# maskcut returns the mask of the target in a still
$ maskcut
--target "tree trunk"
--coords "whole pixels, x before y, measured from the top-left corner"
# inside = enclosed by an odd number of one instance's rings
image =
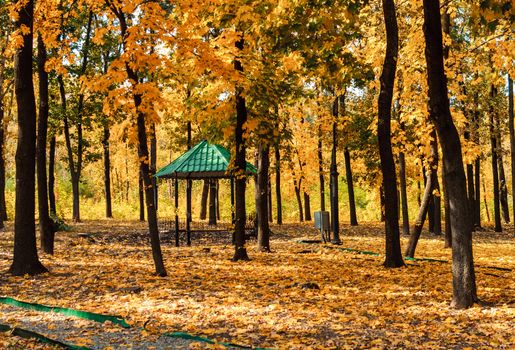
[[[475,162],[474,168],[475,172],[475,206],[474,211],[475,209],[475,214],[474,216],[475,220],[474,225],[476,229],[480,229],[481,227],[481,206],[480,187],[481,175],[480,164],[481,162],[479,157],[478,157]],[[487,220],[490,221],[490,219]]]
[[[145,222],[145,205],[144,192],[144,188],[142,176],[143,175],[139,174],[138,180],[139,208],[139,220],[143,222],[144,220]]]
[[[216,183],[214,179],[210,179],[212,180],[209,180],[210,185],[209,194],[209,225],[217,225],[216,204]]]
[[[494,212],[495,232],[502,232],[500,205],[499,175],[498,172],[498,148],[496,135],[494,123],[494,109],[495,108],[491,107],[490,116],[490,127],[491,149],[492,178],[493,180],[493,189],[492,189],[494,197]],[[495,96],[496,92],[494,87],[492,85],[491,93],[492,101]]]
[[[209,193],[209,180],[203,180],[203,186],[201,198],[200,218],[201,220],[205,220],[207,217],[207,201]]]
[[[459,135],[453,122],[450,111],[446,78],[443,61],[443,47],[439,0],[424,0],[424,34],[426,41],[426,48],[425,53],[427,65],[427,78],[429,90],[429,110],[430,118],[435,125],[442,148],[445,173],[444,174],[450,201],[452,233],[452,253],[453,295],[452,306],[459,308],[467,308],[473,305],[477,298],[472,249],[472,226],[470,220],[468,202],[466,194],[466,181]]]
[[[4,80],[6,57],[5,53],[8,45],[9,36],[7,34],[5,40],[5,45],[2,46],[2,50],[0,50],[0,228],[4,227],[3,221],[8,220],[7,216],[5,194],[5,171],[4,148],[5,139],[4,128],[4,122],[5,110],[4,99],[6,95],[7,89],[4,90]]]
[[[386,28],[386,53],[383,67],[383,71],[380,78],[381,89],[378,101],[378,124],[377,128],[381,169],[383,177],[382,186],[384,191],[385,207],[386,255],[384,266],[393,268],[404,266],[400,244],[400,240],[398,206],[397,185],[395,166],[392,150],[391,141],[391,110],[397,62],[398,50],[398,30],[395,5],[393,0],[382,0],[383,12]]]
[[[385,204],[384,191],[382,186],[379,187],[380,203],[381,210],[380,215],[380,220],[381,222],[385,222],[386,221],[385,214]]]
[[[424,193],[422,200],[411,236],[408,245],[405,252],[405,256],[413,258],[415,253],[416,247],[421,234],[428,211],[429,204],[431,200],[431,195],[434,177],[431,170],[428,170],[426,176],[427,180]]]
[[[338,144],[337,129],[337,122],[339,115],[339,104],[338,97],[336,97],[333,104],[333,109],[332,113],[334,118],[332,128],[333,140],[331,156],[330,177],[330,195],[331,225],[331,229],[333,234],[332,243],[335,244],[341,244],[341,241],[339,233],[339,200],[338,181],[337,158],[337,148]]]
[[[39,261],[37,250],[35,220],[35,176],[36,154],[36,107],[32,77],[33,20],[34,0],[28,0],[22,5],[15,23],[15,27],[22,37],[22,46],[16,50],[14,60],[15,87],[18,116],[18,132],[17,147],[15,159],[16,163],[16,188],[13,261],[9,271],[12,275],[21,276],[26,274],[33,275],[48,271]],[[22,30],[22,26],[28,30]]]
[[[234,236],[235,246],[235,252],[232,261],[244,260],[249,260],[245,245],[245,231],[246,215],[245,200],[246,178],[246,148],[243,129],[247,119],[247,113],[246,102],[243,93],[243,88],[237,85],[235,93],[236,109],[235,144],[236,151],[234,165],[234,170],[236,175],[235,184],[235,232]],[[238,72],[243,72],[243,67],[239,59],[234,59],[234,69]],[[244,40],[242,36],[235,44],[238,51],[242,51],[244,47]]]
[[[512,211],[513,209],[512,216],[515,223],[515,143],[514,110],[513,81],[510,75],[508,75],[508,88],[509,108],[508,115],[509,121],[510,143],[511,165],[511,175],[512,197]]]
[[[306,192],[303,193],[304,201],[305,219],[307,221],[311,221],[312,219],[311,214],[310,197],[308,193]]]
[[[275,147],[275,193],[276,191],[277,223],[278,225],[282,225],[283,221],[282,220],[282,211],[281,188],[281,169],[280,162],[281,160],[279,147],[277,144]]]
[[[436,169],[438,162],[438,148],[436,131],[433,129],[430,135],[431,140],[430,147],[431,154],[430,155],[431,161],[425,177],[426,181],[424,193],[415,224],[414,228],[407,247],[405,253],[406,256],[413,258],[415,254],[416,247],[421,234],[426,216],[430,215],[429,207],[433,199],[433,192],[437,177]]]
[[[298,207],[299,222],[303,222],[304,221],[303,208],[301,196],[301,192],[300,185],[301,185],[300,181],[298,182],[296,178],[295,173],[293,173],[293,178],[295,194]]]
[[[353,178],[351,164],[350,152],[346,146],[344,153],[345,164],[347,183],[349,200],[350,220],[350,226],[358,226],[354,191]]]
[[[267,187],[268,211],[268,219],[271,224],[273,221],[272,199],[272,191],[270,178],[270,174],[267,174],[268,177],[267,182]],[[270,165],[270,156],[269,158],[269,167]],[[269,154],[270,152],[270,147],[269,149]]]
[[[489,211],[487,199],[486,195],[487,191],[486,190],[486,186],[484,177],[482,177],[483,196],[484,206],[485,206],[485,210],[487,217],[487,221],[489,222],[491,221]]]
[[[508,202],[508,193],[507,184],[504,167],[504,162],[503,160],[502,149],[498,154],[499,181],[500,191],[500,201],[504,223],[508,224],[510,222],[510,218]],[[498,144],[501,145],[500,135],[498,139]]]
[[[49,206],[49,210],[51,214],[55,217],[57,215],[56,210],[55,187],[55,164],[56,142],[56,138],[54,134],[50,140],[49,151],[48,174],[48,188]]]
[[[441,235],[442,233],[441,206],[441,197],[440,186],[438,178],[438,175],[435,170],[435,179],[434,192],[433,196],[434,210],[434,229],[433,233],[436,235]]]
[[[322,137],[322,132],[321,125],[319,125],[318,132],[318,144],[317,151],[319,170],[319,174],[320,196],[320,209],[321,211],[325,211],[325,182],[323,164],[323,160]]]
[[[270,234],[268,218],[268,186],[269,156],[269,146],[267,145],[260,144],[258,148],[257,180],[256,183],[256,210],[258,235],[257,238],[257,250],[263,252],[270,252],[270,241],[269,243]]]
[[[447,189],[447,185],[446,180],[444,175],[442,178],[444,198],[444,204],[445,226],[445,241],[444,248],[451,248],[452,246],[452,229],[450,213],[450,204],[449,197]],[[445,168],[445,162],[443,162],[443,174],[445,174],[446,173]]]
[[[104,173],[104,189],[106,205],[106,218],[113,218],[112,211],[111,184],[110,169],[110,142],[109,144],[110,132],[109,127],[106,120],[106,123],[103,128],[103,138],[102,142],[103,146]]]
[[[403,235],[410,235],[409,222],[409,216],[407,198],[406,172],[406,167],[405,156],[404,152],[399,152],[399,165],[400,187],[401,200],[402,208],[403,230]]]
[[[54,254],[54,226],[49,216],[48,195],[46,165],[46,151],[49,108],[48,74],[45,69],[47,57],[46,48],[40,33],[37,41],[38,55],[38,69],[39,91],[39,108],[37,142],[36,150],[37,154],[37,177],[38,199],[39,225],[41,246],[44,252],[50,254]]]

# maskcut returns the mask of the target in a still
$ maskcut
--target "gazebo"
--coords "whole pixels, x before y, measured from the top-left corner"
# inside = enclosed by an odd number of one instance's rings
[[[179,217],[177,209],[179,196],[178,187],[178,180],[226,179],[230,179],[231,195],[231,219],[234,224],[234,178],[231,172],[228,170],[230,162],[230,152],[222,146],[208,143],[205,139],[158,171],[155,175],[156,178],[174,180],[175,222],[175,244],[179,247]],[[187,244],[191,245],[191,229],[190,225],[191,219],[191,206],[187,204],[186,221],[186,230]],[[247,162],[246,169],[247,173],[254,174],[257,172],[256,168],[251,164]]]

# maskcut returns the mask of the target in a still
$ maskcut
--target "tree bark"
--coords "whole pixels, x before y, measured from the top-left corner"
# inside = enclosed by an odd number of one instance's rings
[[[351,164],[351,160],[350,153],[347,147],[345,147],[344,152],[345,165],[347,182],[348,193],[349,199],[350,221],[350,226],[358,226],[357,216],[356,211],[355,196],[354,191],[353,178]]]
[[[243,129],[247,120],[247,111],[245,98],[243,94],[243,88],[237,85],[235,90],[236,110],[235,145],[236,152],[235,157],[234,168],[236,176],[235,183],[235,252],[232,261],[249,260],[245,244],[245,231],[246,215],[245,200],[246,178],[246,148]],[[234,59],[234,69],[238,72],[243,72],[243,67],[240,60]],[[241,52],[244,47],[243,35],[235,43],[236,48]]]
[[[40,263],[37,252],[35,218],[35,176],[36,154],[36,106],[32,76],[33,21],[34,0],[28,0],[21,7],[15,22],[15,29],[20,32],[23,41],[21,46],[16,50],[14,61],[15,87],[18,116],[18,136],[15,160],[16,164],[16,188],[13,261],[9,271],[12,275],[21,276],[26,274],[33,275],[47,272],[46,268]]]
[[[500,207],[500,193],[499,184],[498,161],[498,148],[494,122],[494,109],[495,108],[491,107],[490,114],[490,127],[491,149],[491,161],[492,169],[493,189],[492,189],[494,197],[494,214],[495,232],[502,232],[501,216]],[[492,86],[491,91],[492,101],[495,96],[496,92],[495,87]]]
[[[55,186],[55,164],[56,142],[56,138],[54,134],[50,140],[49,150],[48,173],[48,188],[49,208],[50,214],[55,217],[57,215],[56,210]]]
[[[339,104],[338,97],[336,97],[333,104],[333,109],[332,113],[334,118],[332,127],[333,139],[331,156],[330,175],[330,195],[331,225],[331,229],[333,234],[332,243],[335,244],[341,244],[341,241],[339,233],[339,201],[338,180],[337,157],[338,138],[337,135],[337,123],[339,115]]]
[[[5,35],[5,43],[2,47],[0,51],[0,228],[4,227],[3,221],[8,220],[6,208],[5,191],[5,171],[4,148],[5,139],[4,128],[5,107],[4,103],[4,99],[8,89],[4,89],[4,85],[5,77],[4,79],[5,69],[6,57],[5,53],[7,49],[9,40],[9,35]]]
[[[305,213],[304,218],[305,216],[305,221],[311,221],[312,219],[311,214],[310,197],[308,193],[306,192],[303,193],[304,203],[304,209]]]
[[[210,185],[209,194],[209,225],[217,225],[216,204],[216,183],[214,179],[210,179],[212,180],[209,180]]]
[[[200,218],[201,220],[205,220],[207,217],[207,201],[209,193],[209,180],[203,180],[203,186],[201,198]]]
[[[40,33],[37,40],[38,60],[39,96],[38,126],[36,152],[37,152],[37,177],[38,199],[39,225],[41,246],[44,252],[50,254],[54,254],[54,226],[49,215],[48,195],[46,165],[46,151],[49,108],[49,89],[48,74],[45,69],[47,57],[46,48]]]
[[[423,0],[424,12],[424,34],[426,41],[425,53],[427,65],[427,78],[429,90],[429,116],[435,125],[442,148],[445,173],[444,174],[450,201],[452,233],[452,253],[453,295],[452,306],[459,308],[467,308],[473,305],[477,300],[476,286],[472,250],[472,226],[470,221],[469,208],[466,193],[466,181],[459,135],[451,117],[448,94],[447,83],[443,61],[443,47],[439,0]]]
[[[279,147],[277,144],[275,147],[275,184],[277,215],[277,224],[281,226],[283,222],[282,217],[282,210],[281,187],[281,164],[280,166],[281,160]]]
[[[268,208],[268,219],[271,224],[273,222],[273,218],[272,199],[272,191],[270,178],[270,174],[268,174],[268,178],[267,182],[268,186],[267,188]],[[269,157],[269,167],[270,165],[270,155]],[[270,154],[270,150],[269,148],[269,152]]]
[[[105,208],[106,218],[113,218],[112,211],[111,183],[110,168],[111,168],[110,161],[110,143],[109,141],[110,137],[110,133],[109,126],[106,120],[106,124],[103,127],[103,138],[102,142],[103,146],[104,173],[104,184],[105,204],[106,206]]]
[[[511,168],[511,175],[512,197],[512,216],[515,223],[515,143],[514,110],[514,102],[513,85],[513,81],[510,75],[508,75],[508,95],[509,101],[508,105],[509,109],[508,113],[509,123],[510,140]]]
[[[325,211],[325,182],[323,164],[323,160],[322,137],[322,132],[321,125],[319,125],[318,132],[318,138],[317,153],[319,169],[319,174],[320,196],[320,209],[321,211]]]
[[[378,124],[377,128],[381,165],[381,169],[383,177],[382,186],[384,191],[385,205],[386,256],[384,266],[392,268],[404,266],[400,244],[400,240],[398,206],[397,185],[395,166],[392,150],[391,141],[391,111],[398,53],[398,30],[395,5],[393,0],[382,0],[384,18],[386,29],[386,53],[380,80],[381,87],[378,102]]]
[[[295,172],[293,172],[293,181],[296,199],[298,207],[299,222],[303,222],[304,220],[304,215],[302,202],[301,195],[301,190],[300,188],[301,184],[301,180],[297,181],[295,174]]]
[[[263,252],[270,252],[270,233],[268,217],[268,176],[270,160],[269,159],[269,145],[260,144],[258,147],[257,179],[256,184],[256,208],[258,236],[257,237],[257,250]]]
[[[139,220],[143,222],[144,220],[145,222],[145,205],[144,190],[144,186],[142,176],[143,175],[139,174],[138,179],[138,184],[139,204]]]
[[[410,235],[409,222],[409,216],[407,198],[406,172],[406,167],[405,156],[404,152],[399,152],[399,165],[400,187],[401,200],[402,208],[403,230],[403,235]]]
[[[136,71],[134,71],[130,64],[126,60],[125,65],[127,76],[132,85],[132,96],[135,108],[137,121],[138,151],[138,155],[140,172],[143,184],[143,188],[145,195],[145,201],[147,212],[147,217],[152,253],[156,274],[162,277],[167,275],[163,260],[158,229],[157,214],[154,200],[154,190],[152,184],[147,136],[147,132],[145,122],[145,113],[141,110],[142,100],[142,95],[138,92],[138,85],[140,80]],[[120,25],[120,33],[123,40],[123,47],[126,51],[128,36],[128,29],[126,17],[122,10],[111,4],[111,9],[114,15],[118,18]]]

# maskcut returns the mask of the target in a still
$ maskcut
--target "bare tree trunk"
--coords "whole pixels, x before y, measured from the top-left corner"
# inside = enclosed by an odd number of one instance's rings
[[[496,135],[494,121],[494,110],[491,106],[490,117],[490,127],[491,149],[492,176],[493,180],[494,207],[494,212],[495,232],[502,232],[500,205],[499,181],[498,166],[498,148]],[[494,86],[492,86],[491,91],[491,96],[493,101],[496,94],[496,90]]]
[[[283,221],[282,220],[282,211],[281,188],[281,165],[280,167],[281,160],[279,147],[277,144],[275,147],[275,185],[277,214],[277,224],[282,225]]]
[[[333,142],[331,155],[330,178],[330,198],[331,220],[331,228],[333,235],[332,243],[337,244],[341,244],[339,232],[339,201],[338,180],[337,157],[337,148],[338,144],[337,129],[337,122],[339,115],[339,104],[338,97],[336,97],[333,104],[333,109],[332,113],[334,117],[332,134],[333,138]]]
[[[427,67],[427,77],[429,96],[429,115],[437,130],[438,136],[442,146],[446,186],[449,196],[451,211],[452,239],[452,255],[453,293],[452,306],[459,308],[467,308],[471,306],[478,300],[477,296],[472,248],[472,226],[470,220],[468,201],[466,194],[466,182],[459,134],[454,125],[450,111],[447,84],[443,61],[443,43],[439,0],[423,0],[424,12],[424,33],[426,44],[425,52]]]
[[[216,183],[214,179],[210,179],[212,180],[209,180],[210,187],[209,192],[209,225],[217,225],[216,204]]]
[[[352,173],[350,153],[347,147],[345,147],[344,152],[345,165],[347,182],[348,193],[349,199],[350,221],[350,226],[358,226],[354,190],[353,177]]]
[[[297,181],[294,171],[293,174],[293,181],[296,199],[297,201],[299,218],[299,222],[303,222],[304,221],[303,208],[301,196],[301,190],[300,188],[301,184],[301,180]]]
[[[110,146],[109,142],[110,134],[108,123],[107,125],[107,121],[103,128],[103,138],[102,142],[103,146],[104,173],[104,189],[106,205],[106,218],[113,218],[112,211],[111,186],[110,166]]]
[[[145,221],[145,205],[144,190],[144,186],[142,176],[143,175],[139,174],[138,181],[138,185],[139,191],[138,189],[139,197],[139,220],[141,221]]]
[[[268,218],[268,200],[267,196],[268,188],[269,154],[269,146],[267,145],[260,144],[258,148],[258,164],[257,169],[258,169],[256,185],[256,208],[258,236],[257,239],[257,250],[263,252],[270,252],[270,234]]]
[[[268,208],[268,218],[270,223],[274,222],[273,221],[272,199],[272,190],[271,185],[270,174],[268,174],[267,186],[267,190]],[[269,158],[269,165],[270,163],[270,156]],[[270,147],[269,149],[269,154],[270,152]]]
[[[236,109],[235,145],[236,149],[234,168],[236,174],[240,174],[235,178],[235,232],[234,236],[235,240],[235,252],[232,261],[244,260],[249,260],[245,244],[245,228],[246,216],[245,199],[246,179],[245,175],[246,169],[246,149],[243,128],[247,120],[247,113],[246,102],[243,93],[243,89],[237,85],[235,93]],[[240,60],[234,59],[234,69],[238,72],[243,72],[243,67]],[[238,50],[242,51],[244,47],[244,40],[242,36],[235,45]]]
[[[48,188],[49,206],[49,210],[51,214],[55,217],[57,215],[56,210],[55,186],[55,164],[56,142],[56,138],[54,134],[50,140],[49,151],[48,174]]]
[[[47,58],[46,48],[41,35],[39,33],[37,46],[38,50],[38,67],[39,89],[39,108],[37,142],[36,150],[37,154],[37,175],[39,224],[41,247],[45,253],[54,254],[54,234],[55,232],[53,223],[49,216],[48,195],[46,165],[46,151],[48,124],[49,108],[49,97],[48,74],[45,69]]]
[[[4,150],[5,136],[4,131],[5,129],[4,124],[5,110],[4,99],[7,93],[8,89],[4,89],[4,85],[5,77],[4,79],[5,69],[6,57],[5,53],[7,49],[9,40],[9,36],[7,33],[5,36],[5,42],[2,46],[0,52],[0,228],[4,227],[3,221],[8,220],[6,208],[5,191],[5,169]]]
[[[399,152],[399,165],[400,187],[401,200],[402,208],[403,230],[403,235],[410,235],[409,222],[409,216],[407,198],[406,172],[406,167],[405,156],[404,152]]]
[[[311,221],[312,219],[311,214],[310,197],[308,193],[306,192],[303,193],[304,201],[305,219],[307,221]]]
[[[318,132],[318,143],[317,152],[319,169],[319,174],[320,196],[320,209],[321,211],[325,211],[325,182],[323,164],[323,160],[322,137],[322,132],[321,125],[319,125]]]
[[[500,201],[504,223],[508,224],[510,222],[510,218],[508,202],[508,193],[507,184],[504,167],[504,163],[503,159],[502,150],[500,150],[498,160],[500,188]],[[499,136],[498,144],[501,145],[501,141]]]
[[[513,209],[512,216],[515,223],[515,141],[514,112],[513,81],[510,75],[508,75],[508,87],[509,109],[508,113],[509,123],[510,140],[511,168],[511,175],[512,197],[512,211]]]
[[[380,78],[381,87],[378,102],[378,124],[377,128],[381,169],[383,177],[382,186],[384,191],[386,244],[385,251],[386,256],[384,264],[385,267],[394,268],[404,266],[401,250],[400,243],[398,204],[396,172],[391,143],[391,112],[398,53],[398,30],[395,5],[394,0],[382,0],[383,13],[386,29],[386,52],[383,67],[383,71]]]
[[[15,21],[15,29],[20,32],[23,45],[16,50],[14,61],[15,86],[18,116],[18,134],[16,156],[16,188],[13,261],[9,271],[13,275],[19,276],[39,274],[48,271],[39,261],[37,250],[35,220],[35,176],[36,154],[36,107],[32,77],[33,20],[34,0],[28,0],[22,6]],[[22,30],[23,27],[29,30]]]

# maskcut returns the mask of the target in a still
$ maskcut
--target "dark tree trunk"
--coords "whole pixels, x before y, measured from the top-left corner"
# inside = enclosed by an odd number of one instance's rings
[[[350,152],[346,146],[344,153],[345,164],[347,183],[349,200],[350,220],[350,226],[358,226],[354,191],[353,178],[351,164]]]
[[[437,177],[436,169],[436,165],[438,162],[438,148],[436,131],[434,130],[430,133],[431,143],[431,155],[430,153],[431,162],[425,176],[426,181],[424,194],[414,227],[407,247],[405,253],[406,256],[413,258],[415,254],[416,247],[421,234],[426,216],[430,215],[429,206],[433,199],[433,192]]]
[[[495,232],[502,232],[500,205],[499,175],[498,172],[498,148],[496,135],[494,121],[494,110],[492,106],[490,113],[490,127],[491,149],[492,179],[493,177],[493,187],[492,189],[494,197],[494,212]],[[492,101],[495,96],[496,92],[494,87],[492,85],[491,93]]]
[[[157,178],[153,176],[156,172],[157,166],[157,139],[155,127],[155,123],[152,122],[150,128],[150,168],[149,168],[151,179],[151,183],[153,191],[153,196],[154,206],[157,213],[158,210],[158,185]]]
[[[6,95],[7,89],[4,89],[4,77],[5,69],[6,57],[5,53],[7,49],[9,37],[7,34],[5,42],[0,51],[0,228],[4,227],[3,221],[8,220],[7,216],[5,194],[5,171],[4,148],[5,135],[4,134],[4,124],[5,110],[4,99]]]
[[[277,214],[277,224],[282,225],[283,221],[282,220],[282,211],[281,188],[281,168],[280,164],[281,160],[279,147],[277,144],[275,147],[275,185]]]
[[[256,183],[256,210],[258,235],[257,238],[257,250],[263,252],[270,252],[270,234],[268,218],[268,174],[270,161],[269,160],[269,146],[267,145],[260,144],[258,148],[257,180]]]
[[[139,208],[139,220],[141,221],[145,221],[145,204],[143,182],[141,174],[139,174],[138,180]]]
[[[304,201],[305,220],[306,221],[311,221],[312,219],[311,214],[310,197],[308,193],[306,192],[303,193]]]
[[[273,221],[272,199],[272,191],[270,178],[270,174],[268,174],[267,187],[268,211],[268,219],[271,224]],[[270,165],[270,156],[269,158],[269,167]],[[270,150],[269,148],[269,152],[270,154]]]
[[[429,110],[430,118],[435,125],[441,143],[445,165],[445,178],[451,207],[453,278],[453,295],[452,306],[459,308],[467,308],[473,305],[477,298],[472,249],[472,226],[470,220],[468,202],[466,194],[466,181],[459,135],[454,125],[450,112],[447,85],[443,61],[443,47],[439,0],[424,0],[424,34],[426,41],[426,48],[425,53],[427,65],[427,76],[429,92]]]
[[[49,151],[48,174],[48,187],[49,207],[49,211],[55,218],[56,214],[55,184],[55,164],[56,142],[56,138],[54,134],[50,140]]]
[[[486,179],[482,178],[483,197],[484,205],[485,206],[485,210],[487,217],[487,221],[489,222],[491,221],[489,211],[487,198],[486,193],[487,193],[486,189],[485,180]]]
[[[508,193],[507,184],[504,167],[504,162],[503,160],[502,149],[498,154],[499,181],[500,191],[500,201],[503,219],[506,224],[510,222],[510,218],[508,202]],[[498,145],[502,145],[502,142],[499,135],[498,140]]]
[[[338,97],[336,97],[333,104],[333,110],[332,112],[334,119],[332,127],[333,140],[331,156],[330,177],[330,195],[331,225],[331,229],[333,234],[332,243],[337,244],[341,244],[341,241],[339,233],[339,201],[338,180],[337,157],[338,138],[337,135],[337,122],[339,115],[339,104]]]
[[[478,157],[475,162],[474,166],[475,176],[475,209],[474,207],[475,214],[474,216],[475,220],[474,225],[476,229],[480,229],[481,227],[481,202],[480,191],[481,185],[480,187],[481,179],[481,172],[480,168],[481,164],[480,158]]]
[[[325,211],[325,182],[323,164],[323,160],[322,137],[322,132],[321,125],[319,125],[318,132],[318,144],[317,151],[319,170],[319,174],[320,196],[320,209],[321,211]]]
[[[41,246],[44,252],[50,254],[54,254],[54,226],[49,216],[48,195],[46,165],[46,151],[49,108],[49,89],[48,74],[45,70],[45,66],[47,58],[46,48],[40,33],[37,40],[38,56],[39,100],[39,109],[37,141],[37,177],[38,199],[39,225]]]
[[[437,193],[433,194],[434,211],[433,216],[434,214],[434,229],[433,233],[436,235],[440,235],[442,234],[442,230],[441,205],[441,197],[440,186],[438,178],[438,175],[435,170],[435,180],[434,191]]]
[[[15,29],[22,33],[22,46],[16,50],[14,60],[15,87],[18,117],[18,134],[16,156],[16,190],[14,236],[14,248],[13,261],[9,271],[12,275],[21,276],[26,274],[33,275],[46,272],[46,268],[40,263],[37,252],[35,218],[35,176],[36,154],[36,107],[32,77],[33,18],[34,0],[28,0],[21,8],[15,23]],[[28,28],[28,31],[21,31],[22,27]]]
[[[515,143],[514,110],[513,82],[513,81],[510,75],[508,75],[508,88],[509,108],[509,112],[508,116],[509,120],[510,144],[511,164],[511,174],[512,196],[512,211],[513,209],[512,216],[515,223]]]
[[[421,205],[421,185],[420,178],[417,182],[417,203],[420,208]]]
[[[391,143],[391,111],[398,53],[398,30],[395,5],[393,0],[382,0],[383,12],[386,28],[386,53],[383,67],[383,71],[380,78],[381,89],[378,101],[378,124],[377,128],[381,169],[383,177],[382,186],[384,191],[385,209],[386,250],[385,267],[399,267],[404,266],[401,250],[400,243],[398,204],[396,172]]]
[[[210,183],[209,196],[209,225],[217,225],[216,204],[216,181],[212,179],[208,182]]]
[[[406,172],[406,167],[405,156],[404,152],[399,152],[399,165],[400,187],[400,191],[402,208],[403,230],[403,235],[410,235],[409,222],[409,216],[407,198]]]
[[[293,174],[293,178],[295,194],[298,207],[299,221],[299,222],[303,222],[304,221],[303,208],[301,196],[301,191],[300,187],[301,185],[300,181],[302,180],[297,181],[295,174],[294,172]]]
[[[234,236],[235,246],[235,252],[232,261],[244,260],[249,260],[245,244],[245,231],[246,215],[245,200],[246,178],[245,174],[246,170],[246,148],[243,127],[247,120],[247,113],[246,102],[243,93],[243,89],[237,85],[235,93],[236,109],[235,144],[236,151],[234,165],[235,174],[237,174],[235,181],[235,232]],[[234,59],[234,69],[238,72],[243,72],[243,67],[239,59]],[[242,36],[235,44],[236,48],[241,52],[244,47],[244,40]]]
[[[103,138],[102,142],[103,146],[104,173],[104,189],[106,205],[106,218],[113,218],[112,211],[111,184],[110,167],[110,145],[109,140],[110,136],[110,132],[108,124],[107,125],[107,121],[103,128]]]
[[[201,198],[200,218],[201,220],[205,220],[207,217],[207,201],[209,193],[209,180],[203,180],[203,186]]]
[[[447,189],[447,185],[446,180],[444,175],[442,181],[443,184],[444,202],[445,228],[445,241],[444,248],[452,248],[452,229],[450,213],[450,206],[449,195]],[[446,172],[445,167],[445,162],[443,162],[443,174],[447,173]]]

